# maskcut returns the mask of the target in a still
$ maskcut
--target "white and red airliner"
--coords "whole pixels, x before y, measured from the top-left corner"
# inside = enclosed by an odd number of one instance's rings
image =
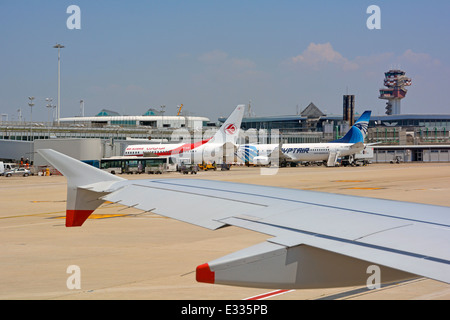
[[[245,105],[238,105],[214,136],[208,139],[192,143],[162,144],[152,144],[130,145],[125,149],[124,156],[143,156],[144,154],[154,154],[160,156],[190,157],[194,158],[198,161],[214,161],[219,160],[224,148],[229,148],[230,147],[225,145],[236,146],[236,144],[245,108]]]

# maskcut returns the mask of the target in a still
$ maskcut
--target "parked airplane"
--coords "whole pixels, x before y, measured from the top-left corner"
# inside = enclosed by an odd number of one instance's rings
[[[365,111],[358,120],[342,138],[326,143],[313,143],[291,144],[258,144],[241,145],[238,149],[237,156],[246,162],[248,162],[259,165],[266,165],[278,160],[282,163],[292,163],[307,162],[326,161],[332,165],[336,162],[337,158],[358,153],[364,149],[364,140],[367,133],[369,120],[370,120],[371,111]]]
[[[153,154],[160,156],[174,156],[182,158],[186,158],[195,157],[198,161],[196,162],[218,160],[223,153],[223,147],[234,147],[236,144],[243,116],[245,109],[245,105],[238,105],[213,137],[208,139],[193,143],[163,144],[130,145],[125,149],[124,156],[143,156],[144,153]]]
[[[67,178],[66,227],[81,226],[93,211],[105,201],[116,203],[186,222],[213,230],[228,226],[234,226],[266,234],[271,237],[266,241],[198,266],[196,270],[196,278],[199,282],[251,287],[283,289],[321,288],[351,286],[383,283],[414,278],[422,276],[450,284],[450,207],[439,206],[300,190],[228,182],[193,179],[175,179],[129,180],[115,176],[50,149],[42,149],[37,151]],[[176,201],[166,200],[176,197]]]

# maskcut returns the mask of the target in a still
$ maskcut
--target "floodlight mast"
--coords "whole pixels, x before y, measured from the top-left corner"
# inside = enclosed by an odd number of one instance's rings
[[[60,121],[60,49],[64,48],[64,46],[60,44],[56,44],[53,48],[57,48],[58,50],[58,82],[57,107],[57,123],[59,127]]]

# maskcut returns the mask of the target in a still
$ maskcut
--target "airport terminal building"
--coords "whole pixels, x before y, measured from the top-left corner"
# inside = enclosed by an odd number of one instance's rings
[[[174,116],[164,116],[164,114],[153,109],[149,109],[146,113],[141,116],[121,115],[116,112],[104,109],[95,116],[91,117],[72,117],[59,119],[61,123],[70,126],[81,126],[103,128],[121,127],[132,128],[146,127],[158,129],[165,128],[170,128],[174,129],[185,128],[195,130],[201,129],[210,122],[209,118],[202,117],[178,115]]]
[[[342,114],[325,114],[312,103],[310,103],[307,108],[297,115],[274,116],[258,117],[244,117],[241,127],[244,130],[266,130],[270,136],[271,130],[277,129],[282,136],[285,143],[320,142],[325,142],[340,138],[346,133],[351,125],[358,120],[360,113],[353,114],[353,119],[348,119]],[[369,126],[369,130],[367,138],[367,143],[397,144],[440,144],[449,142],[450,122],[450,114],[413,114],[391,115],[376,115],[372,114]],[[219,121],[223,123],[227,118],[219,118]],[[312,133],[319,133],[313,139],[309,138],[313,136]]]

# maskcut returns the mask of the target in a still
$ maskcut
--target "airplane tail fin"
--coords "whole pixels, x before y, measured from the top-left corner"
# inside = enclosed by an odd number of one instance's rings
[[[51,149],[41,149],[37,152],[67,178],[67,194],[66,217],[66,227],[81,226],[93,211],[105,201],[97,199],[105,193],[94,191],[82,187],[84,186],[96,183],[102,183],[105,190],[107,185],[113,183],[124,180],[124,179],[103,171],[85,163],[81,162],[66,155]]]
[[[210,141],[216,143],[225,143],[230,142],[236,144],[240,129],[243,116],[245,109],[245,105],[238,105]]]
[[[332,141],[332,143],[357,143],[359,142],[364,143],[365,138],[368,130],[368,125],[370,120],[371,112],[372,111],[365,111],[359,118],[358,120],[342,138]]]

